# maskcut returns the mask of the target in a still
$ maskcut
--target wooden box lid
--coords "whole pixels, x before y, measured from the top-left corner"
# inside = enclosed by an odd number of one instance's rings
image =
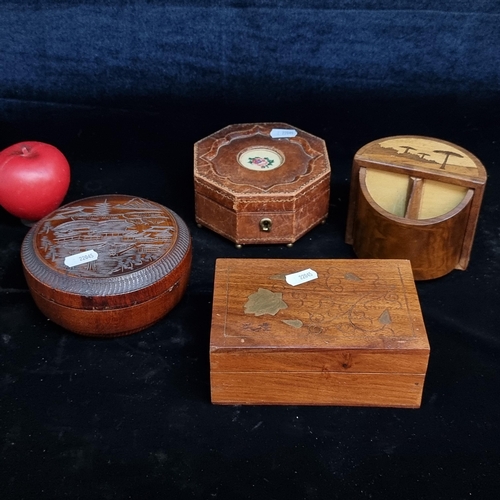
[[[68,329],[86,335],[121,335],[134,332],[152,324],[168,312],[180,299],[186,287],[191,263],[191,241],[188,229],[180,217],[166,207],[142,198],[125,195],[107,195],[82,199],[63,206],[37,223],[28,233],[23,243],[21,253],[25,276],[36,303],[49,318]]]
[[[409,261],[395,260],[219,259],[216,265],[210,350],[212,402],[216,403],[239,404],[335,404],[419,407],[429,354],[429,346]],[[295,273],[307,274],[317,272],[317,278],[294,286],[288,283]]]
[[[266,197],[273,198],[287,196],[292,200],[311,185],[330,175],[330,166],[325,141],[311,134],[285,123],[273,122],[267,123],[235,124],[224,128],[197,142],[194,148],[194,176],[198,184],[224,191],[225,197],[220,199],[220,203],[233,207],[233,201]]]

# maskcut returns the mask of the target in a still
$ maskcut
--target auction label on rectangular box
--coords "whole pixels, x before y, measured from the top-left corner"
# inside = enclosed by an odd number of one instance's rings
[[[317,279],[318,277],[317,273],[311,269],[305,269],[307,270],[300,271],[296,273],[290,274],[285,277],[287,283],[292,286],[296,286],[303,283]]]

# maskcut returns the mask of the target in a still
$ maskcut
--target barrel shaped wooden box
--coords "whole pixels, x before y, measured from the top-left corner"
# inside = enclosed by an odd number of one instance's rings
[[[448,142],[432,138],[413,136],[394,136],[374,141],[361,148],[356,154],[353,162],[346,241],[352,245],[358,257],[380,259],[410,259],[415,279],[423,280],[441,277],[454,269],[465,270],[468,264],[486,181],[486,170],[476,157],[464,149]]]
[[[191,241],[188,228],[179,216],[162,205],[141,198],[124,195],[108,195],[83,199],[63,206],[37,223],[26,236],[21,251],[24,271],[32,296],[39,309],[51,320],[69,330],[87,336],[118,336],[133,333],[152,325],[170,311],[180,300],[187,286],[191,263]]]
[[[420,406],[430,350],[409,261],[393,260],[218,259],[216,265],[210,350],[211,399],[215,404],[272,404],[378,406],[415,408]]]
[[[238,244],[265,244],[280,243],[291,244],[316,225],[325,220],[328,214],[330,185],[330,165],[324,140],[284,123],[260,123],[231,125],[197,142],[194,148],[194,172],[196,221]]]

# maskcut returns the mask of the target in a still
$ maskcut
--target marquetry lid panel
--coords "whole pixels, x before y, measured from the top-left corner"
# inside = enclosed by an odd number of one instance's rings
[[[486,182],[486,170],[478,158],[464,148],[444,140],[419,136],[393,136],[370,142],[361,148],[355,155],[355,160],[363,166],[410,174],[445,182],[471,187]]]

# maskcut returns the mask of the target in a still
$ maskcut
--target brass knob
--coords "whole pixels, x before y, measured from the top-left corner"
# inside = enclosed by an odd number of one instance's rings
[[[271,231],[272,223],[272,222],[270,218],[264,218],[260,220],[259,224],[262,231],[267,232]]]

